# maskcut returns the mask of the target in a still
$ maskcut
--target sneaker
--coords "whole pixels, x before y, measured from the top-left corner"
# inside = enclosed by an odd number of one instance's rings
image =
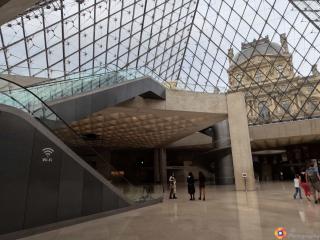
[[[318,204],[318,200],[315,200],[315,204]]]
[[[201,197],[197,198],[200,200],[201,200]]]
[[[203,198],[203,201],[205,201],[205,198]]]

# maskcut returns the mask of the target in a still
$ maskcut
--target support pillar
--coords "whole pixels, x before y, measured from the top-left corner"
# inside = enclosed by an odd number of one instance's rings
[[[245,103],[244,92],[237,92],[235,93],[231,93],[227,95],[228,114],[228,118],[230,134],[231,146],[233,162],[236,190],[245,190],[245,182],[242,173],[247,174],[246,181],[247,190],[255,190],[255,182],[251,149],[247,116],[246,104]]]
[[[154,171],[154,182],[156,183],[160,183],[160,171],[159,156],[159,151],[160,150],[156,149],[154,151],[154,165],[153,163]]]
[[[228,121],[224,119],[224,121],[216,123],[213,127],[213,143],[215,149],[221,149],[225,148],[226,149],[220,151],[216,154],[217,160],[216,159],[217,165],[217,179],[216,177],[217,184],[222,185],[234,184],[234,172],[233,167],[232,156],[230,148],[230,138]]]
[[[157,150],[159,151],[160,174],[161,182],[165,190],[167,187],[167,163],[166,154],[166,150],[165,148],[161,148]]]
[[[216,179],[218,185],[230,185],[234,184],[234,175],[233,162],[231,152],[229,149],[224,151],[219,154],[219,159],[217,164],[218,172],[218,176]]]

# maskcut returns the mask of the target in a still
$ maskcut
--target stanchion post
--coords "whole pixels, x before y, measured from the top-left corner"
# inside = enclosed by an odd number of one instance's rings
[[[242,175],[242,177],[244,180],[245,191],[247,192],[247,173],[243,172]]]

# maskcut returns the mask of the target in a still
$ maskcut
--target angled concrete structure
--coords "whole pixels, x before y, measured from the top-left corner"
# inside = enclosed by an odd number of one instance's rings
[[[2,13],[0,19],[0,25],[2,25],[6,23],[15,18],[22,13],[27,9],[34,6],[37,2],[40,2],[37,0],[22,0],[24,1],[16,0],[1,0],[0,3],[0,10]]]
[[[119,190],[90,166],[43,125],[31,116],[15,108],[0,104],[0,125],[2,129],[0,133],[1,168],[0,183],[2,193],[0,199],[1,216],[0,235],[7,233],[39,226],[107,211],[123,208],[132,204]]]

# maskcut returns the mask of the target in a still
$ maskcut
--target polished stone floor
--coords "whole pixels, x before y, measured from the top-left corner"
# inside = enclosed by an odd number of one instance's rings
[[[315,205],[305,199],[301,200],[293,200],[293,183],[281,183],[263,184],[259,185],[259,190],[255,192],[236,192],[230,187],[207,187],[207,201],[190,201],[186,193],[186,189],[179,189],[177,200],[165,200],[163,203],[128,212],[83,223],[40,234],[25,238],[25,240],[56,240],[60,239],[67,240],[105,240],[109,239],[116,240],[198,240],[202,239],[219,240],[261,240],[270,240],[275,239],[274,230],[279,227],[284,227],[288,234],[286,239],[295,240],[320,240],[320,205]]]

